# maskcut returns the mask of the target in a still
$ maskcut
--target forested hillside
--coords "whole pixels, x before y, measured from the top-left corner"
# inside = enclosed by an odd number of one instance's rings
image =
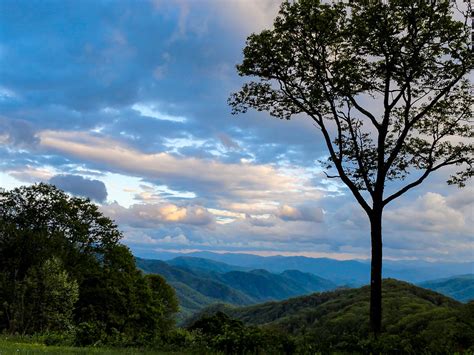
[[[418,284],[422,287],[430,289],[451,297],[462,302],[466,302],[474,300],[474,274],[467,274],[448,278],[432,280]]]
[[[165,262],[158,260],[152,260],[136,258],[137,266],[147,273],[152,273],[161,275],[175,288],[179,299],[181,308],[180,320],[210,304],[222,302],[235,305],[247,305],[272,300],[280,300],[295,296],[333,289],[337,287],[333,282],[309,273],[305,273],[295,270],[288,270],[279,274],[271,273],[265,270],[257,270],[243,271],[233,270],[233,266],[227,264],[199,258],[178,258]]]
[[[188,320],[187,324],[192,327],[196,320],[221,312],[244,323],[248,326],[258,326],[291,335],[302,351],[343,351],[366,352],[376,349],[382,353],[396,351],[411,353],[449,353],[471,349],[474,343],[474,303],[463,304],[438,293],[403,282],[391,279],[385,279],[383,285],[384,307],[383,332],[378,342],[370,339],[368,319],[369,287],[332,291],[276,302],[272,302],[244,307],[233,307],[226,305],[217,305],[210,307],[197,316]]]

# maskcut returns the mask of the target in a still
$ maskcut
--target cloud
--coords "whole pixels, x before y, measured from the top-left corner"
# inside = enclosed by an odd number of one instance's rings
[[[75,195],[84,196],[101,203],[105,202],[107,198],[107,190],[105,184],[101,181],[88,179],[78,175],[57,175],[50,178],[49,182],[59,188],[67,192],[69,192]]]
[[[274,214],[277,209],[278,204],[272,201],[263,201],[258,199],[257,195],[255,201],[249,202],[245,202],[221,201],[220,203],[220,207],[226,210],[232,211],[232,212],[236,213],[252,215]]]
[[[20,181],[28,183],[34,183],[42,181],[46,181],[50,179],[55,173],[55,172],[45,168],[40,168],[27,165],[26,166],[13,168],[6,171],[9,175]]]
[[[160,120],[176,122],[182,123],[186,121],[186,117],[175,116],[160,112],[156,105],[147,103],[135,103],[132,107],[132,109],[138,112],[143,116],[153,118]]]
[[[237,150],[241,149],[240,145],[235,141],[228,135],[224,133],[220,133],[219,135],[218,133],[218,137],[223,146],[228,149]]]
[[[269,227],[274,226],[277,222],[274,217],[270,216],[259,217],[257,218],[250,215],[246,215],[245,217],[248,222],[252,225],[258,227]]]
[[[473,200],[474,192],[474,185],[472,184],[460,189],[458,189],[450,195],[446,197],[446,202],[448,206],[456,210],[467,210],[468,214],[472,218],[474,218],[474,198]]]
[[[170,40],[174,41],[185,38],[188,33],[201,34],[207,30],[207,22],[213,18],[220,22],[221,26],[227,28],[231,27],[235,31],[242,32],[246,34],[264,29],[271,26],[280,6],[280,2],[273,0],[232,0],[228,1],[216,0],[201,0],[197,1],[181,0],[153,0],[152,2],[156,10],[160,12],[167,12],[172,8],[178,10],[178,17],[176,23],[176,28]]]
[[[370,255],[370,232],[367,217],[345,188],[331,181],[328,185],[318,174],[321,170],[315,161],[327,155],[325,144],[310,120],[298,117],[290,121],[270,119],[266,113],[252,111],[232,119],[227,102],[228,95],[240,88],[242,81],[234,67],[242,60],[242,49],[249,34],[271,27],[281,1],[273,0],[172,0],[99,2],[72,2],[70,7],[58,2],[7,1],[3,3],[0,19],[2,25],[0,69],[0,160],[2,185],[8,186],[47,180],[56,175],[79,175],[86,179],[99,179],[106,184],[109,201],[117,200],[120,204],[104,205],[104,210],[117,218],[126,235],[125,242],[165,248],[188,246],[197,249],[298,253],[310,251],[314,255]],[[385,212],[384,229],[384,255],[391,257],[410,257],[472,260],[473,248],[471,228],[474,222],[472,190],[459,190],[444,185],[448,174],[438,174],[417,190],[390,204]],[[389,183],[387,193],[399,185]]]
[[[288,221],[307,221],[321,223],[324,219],[324,214],[321,208],[312,206],[306,206],[294,207],[287,205],[282,205],[277,212],[277,216],[282,219]]]
[[[421,231],[433,233],[451,233],[466,230],[465,219],[463,213],[453,208],[448,205],[446,197],[438,193],[429,192],[421,196],[411,203],[407,203],[402,207],[387,210],[385,214],[386,221],[396,226],[397,230],[402,230]]]
[[[157,244],[163,244],[178,245],[182,246],[185,245],[189,245],[190,243],[189,239],[183,234],[179,234],[178,236],[166,236],[163,238],[155,240]]]
[[[8,144],[18,149],[21,148],[34,148],[39,141],[37,136],[35,130],[30,122],[24,120],[18,119],[10,119],[0,116],[0,144]]]
[[[268,196],[268,191],[286,191],[294,189],[298,183],[298,179],[279,173],[276,169],[269,165],[233,164],[225,164],[215,161],[192,158],[179,158],[167,153],[146,154],[104,137],[94,136],[85,132],[43,131],[39,133],[41,147],[46,151],[52,151],[80,159],[81,161],[98,164],[112,171],[124,172],[130,175],[145,177],[178,189],[191,186],[203,193],[212,192],[213,195],[235,196],[256,195],[264,193]]]
[[[184,224],[198,226],[206,226],[214,223],[214,217],[205,207],[193,205],[183,206],[179,206],[170,203],[158,204],[135,204],[127,208],[121,206],[117,203],[111,204],[102,206],[103,212],[120,223],[127,224],[134,227],[145,228],[155,228],[165,224]]]
[[[211,0],[210,4],[215,7],[221,16],[221,20],[228,25],[232,25],[237,30],[247,34],[263,30],[263,29],[271,27],[276,16],[281,2],[273,0],[260,0],[256,1],[252,0],[237,0],[229,1]]]

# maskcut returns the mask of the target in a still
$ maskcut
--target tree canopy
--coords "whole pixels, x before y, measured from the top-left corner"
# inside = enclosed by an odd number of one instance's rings
[[[52,185],[40,184],[0,193],[0,330],[30,334],[51,331],[73,332],[77,344],[93,344],[99,342],[119,344],[142,344],[157,340],[168,332],[173,326],[173,315],[178,309],[176,297],[172,288],[159,276],[145,276],[137,269],[134,258],[128,248],[119,243],[122,235],[113,221],[102,215],[97,206],[86,199],[69,196]]]
[[[272,29],[248,36],[243,61],[237,68],[240,75],[254,78],[229,98],[234,113],[244,113],[249,108],[269,112],[272,116],[283,119],[301,116],[309,117],[320,131],[323,143],[327,150],[328,159],[325,163],[327,178],[338,178],[347,186],[368,216],[371,223],[373,307],[371,318],[375,330],[380,328],[382,248],[382,213],[385,206],[411,189],[419,185],[432,173],[444,167],[455,167],[448,182],[461,186],[473,175],[474,147],[469,140],[474,134],[472,123],[474,103],[473,88],[468,76],[474,67],[467,13],[464,22],[455,18],[456,7],[449,1],[413,1],[409,0],[332,2],[328,3],[317,0],[284,1]]]

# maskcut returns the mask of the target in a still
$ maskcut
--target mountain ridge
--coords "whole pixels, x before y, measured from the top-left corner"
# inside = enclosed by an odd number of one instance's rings
[[[369,283],[370,265],[370,260],[339,260],[327,258],[314,258],[303,256],[263,256],[241,253],[217,253],[205,251],[200,251],[189,253],[157,253],[156,255],[162,255],[166,262],[181,257],[205,259],[230,265],[235,271],[242,267],[246,270],[255,269],[265,269],[271,272],[280,273],[286,270],[294,269],[304,272],[308,272],[330,280],[338,285],[361,286]],[[404,280],[413,283],[418,283],[434,279],[454,276],[464,274],[474,273],[474,262],[463,262],[459,263],[449,262],[433,262],[418,260],[399,261],[384,260],[383,276]],[[147,257],[152,256],[147,252]]]
[[[430,289],[451,297],[462,302],[468,302],[474,299],[474,274],[466,274],[464,275],[457,275],[452,277],[430,280],[420,283],[419,282],[419,286]]]
[[[287,298],[336,288],[336,284],[329,280],[307,273],[295,270],[288,270],[282,273],[272,273],[263,269],[247,270],[249,271],[236,270],[221,272],[214,270],[225,270],[233,268],[222,263],[217,264],[201,260],[186,260],[182,263],[183,259],[167,261],[136,258],[137,266],[146,273],[160,274],[175,288],[182,310],[181,319],[213,303],[220,302],[236,305],[247,305],[272,300],[279,300]],[[193,269],[190,265],[206,266]]]

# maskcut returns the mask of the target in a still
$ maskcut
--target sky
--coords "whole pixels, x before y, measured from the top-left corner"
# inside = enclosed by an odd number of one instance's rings
[[[0,6],[0,185],[7,189],[39,182],[51,183],[71,194],[88,197],[98,204],[102,212],[116,221],[124,236],[123,241],[136,254],[167,251],[189,251],[244,252],[265,255],[300,255],[341,259],[364,259],[370,256],[370,241],[367,217],[344,186],[336,181],[327,180],[318,161],[327,155],[319,132],[305,116],[285,122],[254,111],[233,117],[226,101],[232,92],[238,91],[245,79],[238,76],[235,67],[242,59],[242,50],[248,35],[270,27],[280,2],[272,0],[159,0],[150,1],[100,0],[63,1],[35,0],[2,0]],[[474,215],[472,182],[464,190],[445,184],[449,171],[441,171],[422,185],[391,204],[384,213],[384,258],[396,260],[474,261]]]

